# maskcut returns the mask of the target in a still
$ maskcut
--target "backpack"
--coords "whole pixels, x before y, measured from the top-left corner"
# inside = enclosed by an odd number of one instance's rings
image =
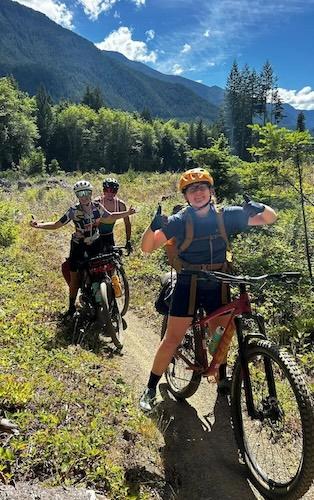
[[[195,239],[194,236],[194,224],[192,216],[189,210],[190,206],[184,209],[186,222],[185,229],[185,238],[179,247],[175,238],[168,240],[165,246],[169,264],[179,273],[183,270],[204,270],[213,271],[218,270],[223,272],[232,273],[232,255],[231,248],[226,231],[223,216],[223,209],[216,211],[218,230],[219,237],[222,237],[226,244],[226,257],[225,262],[213,264],[191,264],[183,260],[178,254],[187,249]],[[195,305],[197,284],[197,276],[192,274],[191,281],[189,304],[189,314],[193,314]],[[230,300],[230,290],[228,284],[222,284],[222,304],[227,304]],[[214,239],[217,235],[209,235],[198,239]]]

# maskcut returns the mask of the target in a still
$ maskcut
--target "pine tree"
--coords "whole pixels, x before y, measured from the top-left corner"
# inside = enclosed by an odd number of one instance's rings
[[[82,100],[82,104],[84,104],[97,112],[101,108],[105,106],[105,102],[102,91],[99,87],[90,88],[90,86],[88,85],[85,92]]]
[[[305,121],[305,116],[302,110],[298,114],[297,118],[297,122],[296,129],[297,130],[301,132],[304,132],[306,130]]]
[[[44,151],[47,157],[49,145],[53,127],[53,122],[52,101],[50,95],[46,91],[45,87],[41,84],[38,89],[36,96],[37,112],[37,125],[40,137],[39,136],[38,144]]]

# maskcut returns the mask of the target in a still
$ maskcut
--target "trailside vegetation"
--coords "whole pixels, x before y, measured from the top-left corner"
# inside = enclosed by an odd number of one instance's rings
[[[194,148],[209,147],[213,141],[210,126],[201,120],[191,124],[178,122],[175,118],[167,121],[159,119],[152,119],[148,110],[144,109],[142,114],[125,112],[104,107],[100,107],[103,103],[99,89],[87,89],[82,101],[79,105],[64,100],[54,106],[43,86],[39,88],[35,97],[31,98],[19,90],[15,81],[9,77],[0,79],[0,107],[2,115],[0,121],[1,144],[0,149],[0,171],[16,167],[27,175],[42,172],[42,165],[36,173],[36,165],[27,169],[35,152],[42,155],[45,169],[52,161],[56,162],[63,171],[87,171],[103,169],[107,171],[123,173],[131,168],[137,171],[156,171],[178,170],[187,166],[186,152]]]

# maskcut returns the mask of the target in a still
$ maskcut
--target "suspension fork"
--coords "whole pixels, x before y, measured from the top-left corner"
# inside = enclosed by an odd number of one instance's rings
[[[270,397],[277,398],[276,386],[275,383],[272,366],[271,360],[267,357],[263,359],[265,371],[269,394]],[[267,340],[266,332],[265,323],[263,316],[261,314],[257,314],[253,316],[258,326],[259,330],[259,336],[263,339]]]
[[[242,316],[236,316],[234,319],[238,341],[239,349],[239,356],[241,367],[241,371],[243,380],[246,400],[247,409],[248,413],[251,418],[257,418],[257,413],[255,409],[254,404],[251,381],[248,364],[247,349],[247,343],[243,335],[243,321]]]

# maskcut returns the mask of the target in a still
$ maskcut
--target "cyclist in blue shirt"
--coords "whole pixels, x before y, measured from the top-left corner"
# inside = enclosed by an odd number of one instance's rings
[[[151,411],[155,401],[157,385],[189,327],[196,307],[202,305],[208,314],[224,303],[222,285],[203,281],[197,281],[189,271],[202,268],[209,270],[227,270],[227,244],[220,227],[213,185],[213,178],[206,169],[196,168],[182,174],[179,183],[179,188],[189,206],[178,213],[169,217],[167,221],[157,212],[149,227],[143,233],[141,247],[143,252],[150,253],[164,245],[175,236],[178,253],[173,265],[177,271],[177,279],[171,302],[166,333],[160,344],[155,356],[148,383],[140,399],[140,407],[145,411]],[[244,231],[250,226],[270,224],[276,221],[277,216],[273,209],[266,205],[250,201],[244,207],[238,206],[225,207],[222,212],[223,222],[226,236]],[[186,217],[191,218],[193,225],[193,238],[187,242],[186,235]]]

